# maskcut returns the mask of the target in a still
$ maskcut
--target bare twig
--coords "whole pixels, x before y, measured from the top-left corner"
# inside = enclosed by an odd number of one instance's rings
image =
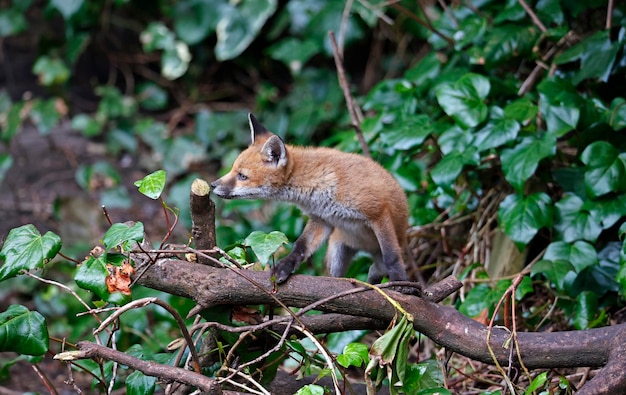
[[[115,312],[101,323],[101,325],[94,331],[94,335],[96,335],[109,325],[115,320],[117,320],[120,315],[131,309],[144,307],[150,304],[156,304],[162,307],[171,314],[178,324],[190,350],[194,361],[194,370],[199,373],[201,372],[199,361],[193,341],[182,317],[175,309],[165,302],[155,297],[145,298],[133,301],[121,307]]]
[[[342,89],[351,118],[353,127],[354,127],[356,133],[364,155],[371,158],[371,154],[362,132],[360,124],[361,124],[354,101],[352,97],[343,66],[343,58],[341,54],[341,51],[337,43],[334,32],[330,31],[328,32],[333,50],[335,63],[337,68],[339,83]]]
[[[145,361],[120,351],[115,350],[86,341],[78,342],[79,351],[73,351],[57,354],[54,358],[66,361],[70,361],[78,359],[89,359],[100,358],[111,361],[115,361],[121,364],[142,372],[146,375],[173,381],[185,383],[201,389],[210,393],[216,390],[217,383],[214,380],[195,372],[180,368],[156,363],[152,361]],[[238,394],[237,392],[229,391],[223,391],[223,394],[230,395]]]
[[[528,5],[525,1],[526,0],[517,0],[531,18],[534,24],[540,29],[542,33],[544,33],[548,30],[535,13]]]
[[[612,26],[612,16],[614,5],[614,0],[609,0],[608,2],[607,11],[605,30],[610,30]]]

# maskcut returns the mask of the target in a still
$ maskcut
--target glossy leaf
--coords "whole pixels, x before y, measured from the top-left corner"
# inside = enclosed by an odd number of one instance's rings
[[[596,217],[580,198],[574,195],[565,195],[560,201],[556,203],[556,211],[555,228],[560,239],[568,242],[572,242],[578,240],[586,240],[594,243],[602,230],[602,228]]]
[[[526,124],[534,120],[538,113],[538,108],[537,104],[533,103],[529,98],[524,97],[511,102],[504,108],[504,116],[507,118],[513,119],[519,122],[519,123]]]
[[[155,392],[157,377],[148,376],[139,371],[135,371],[128,376],[125,381],[126,387],[126,395],[151,395]]]
[[[489,314],[493,313],[496,305],[511,284],[511,280],[501,280],[493,287],[487,284],[481,284],[471,289],[467,294],[464,300],[459,307],[459,311],[463,314],[469,317],[477,317],[485,311]]]
[[[356,367],[360,367],[367,363],[369,359],[368,354],[368,346],[362,343],[349,343],[344,349],[342,354],[337,356],[337,362],[342,366],[346,368],[352,366]]]
[[[323,395],[325,394],[325,390],[322,386],[315,384],[308,384],[299,389],[298,390],[294,395]]]
[[[45,135],[51,132],[53,128],[57,126],[60,120],[61,115],[57,109],[57,105],[55,97],[47,100],[39,99],[34,100],[30,113],[30,117],[40,133]]]
[[[545,120],[547,128],[547,132],[557,138],[562,136],[574,129],[578,124],[581,112],[582,101],[569,81],[556,78],[542,81],[537,87],[540,94],[539,109]]]
[[[490,122],[483,128],[476,133],[473,145],[482,151],[508,144],[516,139],[520,128],[519,122],[509,118],[501,118]]]
[[[598,301],[596,293],[589,291],[585,291],[580,293],[576,299],[576,307],[573,322],[575,328],[579,330],[590,328],[590,323],[594,318],[598,312]]]
[[[562,260],[570,262],[578,273],[587,267],[599,264],[599,262],[596,251],[593,245],[585,241],[577,241],[572,244],[562,241],[556,241],[549,245],[544,255],[544,259],[553,261]]]
[[[449,187],[456,179],[466,165],[478,165],[480,159],[477,150],[473,146],[461,152],[452,152],[444,156],[438,164],[432,169],[430,174],[435,184]]]
[[[42,236],[32,223],[11,230],[8,235],[0,251],[0,259],[5,262],[0,268],[0,281],[16,276],[21,270],[29,271],[33,269],[42,268],[44,264],[56,256],[61,247],[61,240],[59,236],[49,231]]]
[[[427,137],[434,131],[429,117],[425,115],[415,115],[402,119],[401,126],[385,130],[381,135],[381,141],[387,146],[396,150],[407,150],[412,149],[422,144]]]
[[[620,130],[626,128],[626,100],[621,97],[617,97],[611,102],[611,106],[609,111],[607,111],[606,117],[606,121],[615,131]]]
[[[527,138],[512,148],[502,150],[501,158],[502,164],[502,169],[508,182],[515,188],[517,192],[522,192],[526,181],[534,174],[540,161],[556,154],[556,137],[545,133],[541,138]]]
[[[188,44],[193,45],[198,43],[205,39],[210,33],[214,31],[221,15],[221,9],[226,1],[220,0],[183,0],[175,3],[173,11],[173,24],[174,30],[178,37]]]
[[[161,195],[165,187],[166,177],[166,172],[163,170],[158,170],[141,179],[134,182],[134,184],[142,194],[152,199],[158,199]]]
[[[222,18],[217,25],[217,43],[215,47],[215,54],[218,60],[222,61],[234,58],[240,54],[247,48],[257,35],[265,22],[275,11],[277,4],[276,0],[244,0],[236,3],[230,3],[231,6],[222,13]]]
[[[83,4],[85,0],[51,0],[50,4],[59,11],[65,20],[70,19],[80,8]]]
[[[564,282],[567,274],[575,270],[574,266],[569,262],[565,260],[555,260],[555,261],[543,259],[534,264],[531,270],[531,276],[533,277],[539,274],[544,275],[549,280],[556,285],[557,289],[562,290],[564,289]]]
[[[507,196],[501,203],[498,212],[498,219],[500,226],[504,231],[520,248],[525,246],[537,233],[542,227],[551,227],[553,215],[551,198],[547,195],[543,193],[536,193],[529,196],[514,194]]]
[[[45,86],[51,86],[65,83],[68,79],[70,75],[70,70],[60,58],[53,58],[46,56],[40,56],[33,66],[33,73],[37,75],[40,83]]]
[[[8,153],[0,153],[0,184],[2,184],[2,182],[7,172],[11,167],[13,164],[13,157]]]
[[[572,80],[575,85],[589,78],[596,78],[604,82],[607,82],[616,59],[616,56],[621,46],[619,43],[612,43],[609,36],[609,31],[605,30],[601,30],[585,38],[555,58],[555,64],[563,64],[577,60],[581,61],[580,68]]]
[[[0,314],[0,352],[10,351],[22,354],[37,356],[45,354],[48,350],[49,342],[48,332],[45,318],[38,312],[29,311],[26,307],[19,305],[11,305],[6,311]]]
[[[74,275],[74,280],[79,287],[92,292],[102,300],[111,303],[121,305],[131,300],[131,296],[116,292],[110,293],[107,288],[106,279],[110,274],[107,268],[107,254],[99,257],[90,256],[79,265]]]
[[[534,378],[524,393],[524,395],[532,395],[536,393],[534,392],[540,389],[543,388],[548,381],[547,374],[547,372],[542,372]]]
[[[277,249],[283,245],[288,243],[288,239],[283,233],[276,231],[270,232],[269,234],[261,231],[253,231],[244,241],[246,245],[251,247],[253,251],[263,266],[267,265],[270,259]]]
[[[592,197],[598,197],[613,192],[622,192],[626,187],[626,155],[620,154],[614,146],[604,141],[596,141],[585,148],[581,156],[582,162],[586,165],[585,174],[585,184],[587,194]]]
[[[144,236],[144,228],[143,223],[137,222],[132,224],[122,223],[115,223],[108,229],[103,238],[103,242],[106,248],[109,249],[114,248],[120,245],[124,245],[130,242],[139,242],[143,240]]]
[[[476,126],[487,118],[488,110],[485,100],[490,90],[490,83],[488,79],[481,75],[469,73],[462,77],[457,81],[453,83],[447,83],[441,84],[435,88],[436,97],[439,104],[447,114],[453,118],[457,124],[466,129]]]

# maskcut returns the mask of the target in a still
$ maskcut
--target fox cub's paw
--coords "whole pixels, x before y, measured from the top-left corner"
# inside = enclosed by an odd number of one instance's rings
[[[282,283],[287,280],[295,268],[295,264],[288,260],[288,257],[276,263],[274,269],[274,273],[277,283]]]

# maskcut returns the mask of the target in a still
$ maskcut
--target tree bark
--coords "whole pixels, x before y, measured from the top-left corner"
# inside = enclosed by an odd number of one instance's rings
[[[251,305],[262,304],[277,305],[275,298],[288,306],[301,308],[317,301],[358,287],[348,279],[294,275],[273,293],[269,273],[207,267],[172,259],[164,259],[156,262],[138,282],[142,285],[191,299],[205,308],[217,305]],[[534,333],[521,332],[517,334],[521,358],[526,368],[600,367],[606,365],[610,358],[616,335],[624,330],[624,324],[615,326],[581,331]],[[452,351],[482,362],[493,364],[486,341],[488,332],[487,327],[463,315],[453,308],[432,303],[418,297],[385,291],[395,299],[403,308],[414,316],[414,329]],[[382,323],[388,324],[396,316],[396,311],[386,298],[371,289],[360,293],[345,296],[329,301],[316,309],[324,312],[369,319],[379,328]],[[511,353],[505,344],[514,345],[509,340],[510,334],[505,329],[493,328],[491,336],[490,345],[499,363],[507,365]],[[318,325],[314,328],[321,332],[352,329],[348,326],[364,322],[360,320],[353,320],[351,325],[336,316],[332,319],[338,325],[326,327]],[[518,366],[517,353],[513,353],[513,363]]]

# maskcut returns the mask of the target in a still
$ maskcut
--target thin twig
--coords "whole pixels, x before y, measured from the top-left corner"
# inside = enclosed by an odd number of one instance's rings
[[[454,40],[444,34],[437,29],[432,25],[428,19],[424,20],[406,8],[396,3],[392,5],[392,6],[400,11],[404,13],[412,19],[419,24],[432,32],[446,41],[449,46],[454,46],[455,43]]]
[[[171,314],[178,324],[190,350],[194,361],[194,370],[199,373],[201,372],[200,366],[196,350],[192,339],[186,327],[184,320],[177,311],[165,302],[155,297],[152,297],[135,300],[121,307],[115,312],[101,323],[101,325],[94,331],[94,335],[100,332],[125,312],[131,309],[144,307],[150,304],[156,304],[162,307]]]
[[[352,125],[354,128],[363,152],[364,156],[371,158],[371,154],[368,146],[364,138],[360,124],[360,121],[357,112],[356,106],[352,97],[343,66],[343,58],[341,54],[341,51],[337,43],[334,32],[329,31],[329,36],[333,50],[334,59],[337,69],[339,83],[343,92],[352,121]]]
[[[608,1],[607,12],[606,21],[605,30],[610,30],[612,26],[612,16],[614,5],[614,0],[610,0]]]
[[[547,30],[546,26],[544,25],[535,13],[528,5],[525,1],[526,0],[517,0],[531,18],[534,24],[540,29],[542,33],[545,33]]]

